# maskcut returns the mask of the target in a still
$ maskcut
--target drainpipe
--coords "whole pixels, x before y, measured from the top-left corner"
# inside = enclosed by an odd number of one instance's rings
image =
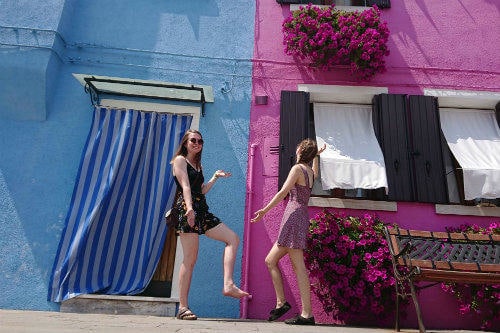
[[[250,234],[251,228],[250,224],[252,204],[253,184],[253,170],[255,150],[258,145],[253,143],[250,148],[250,154],[247,185],[247,189],[246,193],[247,197],[244,223],[244,237],[243,260],[243,274],[242,289],[249,292],[248,287],[249,256],[250,250]],[[242,299],[241,310],[241,318],[246,319],[248,312],[248,302],[251,298],[251,296]]]

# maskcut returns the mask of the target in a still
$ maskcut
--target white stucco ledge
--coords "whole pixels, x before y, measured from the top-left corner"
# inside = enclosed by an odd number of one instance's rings
[[[424,89],[424,95],[430,96],[434,96],[438,98],[440,108],[457,108],[480,109],[495,109],[495,105],[500,101],[500,92],[478,91],[447,90],[436,89]]]
[[[310,207],[317,207],[338,208],[359,209],[363,210],[386,211],[390,211],[397,212],[397,202],[379,201],[364,200],[348,199],[330,198],[322,197],[310,197],[308,205]]]
[[[132,301],[151,301],[164,302],[166,301],[177,302],[180,300],[174,296],[174,298],[164,297],[137,296],[131,295],[118,295],[96,294],[82,294],[73,298],[85,299],[104,300],[109,300]]]
[[[481,216],[500,217],[500,207],[492,207],[470,206],[452,205],[436,204],[435,207],[436,214],[451,215],[477,216]]]
[[[299,84],[297,88],[298,91],[310,92],[310,101],[314,103],[338,103],[342,104],[344,103],[361,104],[372,105],[373,96],[384,93],[388,93],[388,87],[362,86],[350,86],[332,85],[310,84]]]
[[[143,315],[169,317],[175,316],[176,309],[179,301],[178,298],[136,296],[118,295],[109,295],[83,294],[65,301],[61,303],[60,312],[86,313],[109,314],[132,315]]]

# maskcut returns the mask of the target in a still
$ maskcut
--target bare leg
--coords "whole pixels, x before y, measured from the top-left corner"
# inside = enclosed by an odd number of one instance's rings
[[[281,272],[279,268],[278,263],[281,258],[287,254],[288,249],[283,247],[279,246],[275,243],[264,260],[267,266],[272,279],[272,280],[276,295],[276,308],[281,307],[286,301],[283,284]]]
[[[239,237],[228,227],[222,223],[217,226],[207,231],[206,236],[212,239],[220,241],[226,244],[223,255],[224,284],[223,291],[223,295],[237,298],[242,298],[250,295],[248,293],[238,288],[234,283],[233,277],[234,269],[239,242]]]
[[[188,296],[194,268],[197,259],[199,244],[199,235],[194,233],[180,233],[180,239],[183,251],[183,260],[180,267],[179,274],[179,309],[186,307],[188,307]]]
[[[288,251],[292,264],[294,270],[296,275],[299,287],[301,297],[302,309],[301,316],[304,318],[308,318],[312,317],[311,301],[310,290],[310,283],[304,260],[303,253],[303,249],[288,249]]]

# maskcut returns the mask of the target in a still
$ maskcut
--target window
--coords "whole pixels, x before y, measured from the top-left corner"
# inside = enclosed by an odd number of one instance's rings
[[[495,200],[500,197],[500,131],[495,119],[495,112],[491,110],[440,108],[441,127],[448,145],[459,167],[463,181],[460,193],[460,199],[469,201],[478,199]]]
[[[358,189],[369,189],[388,188],[384,158],[373,129],[372,118],[372,107],[368,105],[338,104],[327,103],[313,103],[314,112],[315,134],[319,148],[326,144],[326,149],[321,155],[321,161],[320,165],[322,190],[329,190],[337,188],[347,189],[356,194]]]
[[[308,137],[316,139],[314,112],[314,105],[311,101],[318,103],[334,103],[340,106],[346,106],[346,104],[358,104],[352,106],[355,107],[361,105],[361,109],[371,108],[372,99],[374,95],[387,92],[387,88],[381,87],[361,87],[339,86],[309,85],[299,86],[299,90],[306,90],[304,91],[283,91],[281,97],[280,136],[279,185],[281,187],[285,180],[289,170],[295,162],[295,147],[303,138]],[[339,197],[343,198],[356,197],[361,197],[370,199],[377,197],[382,200],[386,198],[385,185],[377,189],[368,191],[356,189],[344,190],[336,189],[323,191],[321,182],[317,180],[314,185],[313,191],[313,195],[327,197]],[[316,104],[318,109],[322,104]]]
[[[306,137],[316,138],[315,113],[315,102],[324,102],[328,99],[340,99],[340,103],[370,104],[372,112],[373,127],[384,157],[388,186],[387,194],[382,187],[377,189],[361,188],[324,190],[320,184],[316,183],[313,192],[314,196],[334,198],[352,198],[370,200],[395,202],[402,201],[443,204],[456,203],[474,205],[481,203],[485,205],[499,205],[498,198],[477,199],[470,202],[463,199],[463,187],[463,175],[442,133],[438,103],[438,97],[417,95],[389,94],[377,90],[371,92],[372,100],[363,99],[356,101],[353,92],[349,97],[341,93],[336,97],[329,93],[327,86],[318,86],[310,85],[309,91],[282,91],[280,145],[281,149],[280,160],[279,185],[282,185],[291,166],[294,162],[293,157],[296,144]],[[488,120],[494,119],[490,111]],[[349,89],[361,87],[343,87]],[[452,163],[454,167],[450,170]]]
[[[301,4],[306,5],[310,3],[317,5],[331,5],[333,4],[337,6],[355,6],[370,7],[376,4],[380,8],[390,8],[390,0],[277,0],[278,3],[283,4]]]
[[[441,126],[449,153],[444,155],[449,198],[449,203],[468,206],[491,207],[500,207],[500,200],[498,193],[500,174],[500,163],[497,158],[500,154],[500,97],[500,93],[465,91],[439,90],[426,89],[423,94],[434,96],[438,99]]]

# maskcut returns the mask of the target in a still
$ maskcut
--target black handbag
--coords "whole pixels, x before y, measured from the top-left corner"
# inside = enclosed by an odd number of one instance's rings
[[[166,222],[169,227],[174,227],[177,225],[179,218],[179,210],[177,206],[177,202],[180,196],[181,192],[178,187],[177,188],[172,205],[171,209],[167,211],[166,216]]]

